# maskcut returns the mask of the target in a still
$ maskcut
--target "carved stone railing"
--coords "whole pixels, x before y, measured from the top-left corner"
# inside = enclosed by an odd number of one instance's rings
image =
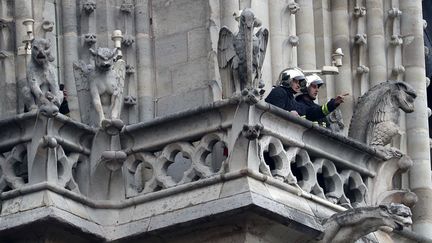
[[[136,211],[138,206],[145,208],[153,199],[164,200],[169,204],[171,198],[182,198],[185,192],[195,196],[204,202],[224,198],[218,193],[208,198],[201,196],[213,185],[221,185],[240,178],[249,178],[275,190],[280,190],[285,198],[278,199],[280,194],[268,194],[267,189],[250,189],[255,194],[260,194],[266,199],[295,208],[289,203],[294,203],[304,215],[298,218],[316,217],[311,209],[301,205],[305,200],[321,208],[320,217],[352,207],[367,205],[376,205],[384,201],[397,201],[402,190],[393,190],[391,183],[394,176],[410,166],[400,161],[384,161],[384,156],[372,148],[348,138],[334,133],[264,102],[252,105],[237,99],[216,102],[212,104],[141,123],[125,126],[118,135],[108,136],[103,129],[95,129],[74,121],[62,115],[52,118],[32,113],[23,114],[0,122],[0,193],[0,200],[4,201],[0,218],[20,211],[13,202],[15,198],[46,190],[62,196],[86,208],[74,211],[71,207],[63,209],[97,224],[114,227],[118,224],[127,224],[165,213],[163,208],[150,216],[146,211]],[[110,240],[121,239],[121,235],[92,232],[99,237]],[[322,230],[321,226],[310,221],[302,224],[318,232]],[[186,202],[174,206],[180,209],[192,206]],[[138,214],[128,218],[122,214]],[[143,230],[136,228],[136,235]],[[82,210],[88,212],[83,217]]]

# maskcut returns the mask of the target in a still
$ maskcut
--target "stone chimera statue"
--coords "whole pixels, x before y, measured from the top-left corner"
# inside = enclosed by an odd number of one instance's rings
[[[226,95],[230,95],[230,91],[234,88],[234,92],[239,93],[246,88],[252,89],[259,88],[263,88],[264,84],[261,78],[262,73],[261,72],[265,56],[268,40],[269,33],[267,29],[259,29],[258,32],[254,35],[254,28],[261,26],[261,22],[255,16],[251,9],[246,8],[241,13],[239,21],[239,30],[237,34],[233,34],[228,28],[222,27],[219,34],[218,49],[218,61],[222,80],[225,86],[230,86],[228,87],[224,87],[227,91]]]
[[[123,90],[126,71],[126,66],[124,61],[120,59],[116,60],[117,56],[117,49],[103,48],[100,47],[96,49],[90,49],[91,54],[94,56],[94,66],[88,65],[81,61],[74,64],[75,78],[80,78],[89,84],[90,91],[92,102],[98,116],[100,126],[106,129],[112,127],[118,130],[123,126],[123,122],[120,119],[123,97]],[[80,72],[80,76],[76,74]]]
[[[398,123],[399,121],[400,109],[407,113],[414,112],[414,99],[417,97],[416,92],[408,83],[401,81],[386,81],[371,88],[367,93],[360,97],[354,111],[349,130],[349,136],[376,148],[380,151],[385,153],[389,158],[402,156],[401,152],[394,148],[385,148],[384,146],[390,143],[392,139],[398,132],[399,128]]]
[[[29,110],[35,110],[39,106],[41,113],[48,116],[56,116],[59,110],[58,108],[63,100],[63,93],[60,89],[58,84],[55,67],[50,63],[54,61],[54,58],[51,54],[51,42],[45,39],[37,38],[32,41],[32,57],[27,68],[27,80],[28,86],[23,87],[22,91],[26,105]]]

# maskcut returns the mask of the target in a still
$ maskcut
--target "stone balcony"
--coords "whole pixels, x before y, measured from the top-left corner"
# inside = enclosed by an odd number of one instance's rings
[[[70,235],[56,242],[124,242],[163,242],[201,242],[205,241],[222,242],[228,239],[239,242],[246,237],[252,238],[258,235],[269,242],[285,242],[288,236],[294,242],[305,242],[319,237],[323,234],[322,220],[347,208],[404,200],[405,192],[394,188],[397,175],[409,168],[410,164],[405,158],[385,160],[384,155],[361,143],[334,133],[263,102],[253,105],[235,100],[225,100],[151,121],[125,126],[117,136],[89,127],[61,115],[51,118],[29,112],[0,122],[0,193],[1,210],[0,239],[25,240],[27,236],[18,233],[31,226],[33,234]],[[200,239],[195,238],[193,230],[201,229]],[[211,233],[213,227],[218,227],[218,234]]]

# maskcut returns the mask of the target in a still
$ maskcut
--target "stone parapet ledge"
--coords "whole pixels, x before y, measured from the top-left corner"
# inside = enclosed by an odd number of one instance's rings
[[[179,225],[211,218],[215,215],[231,215],[252,207],[259,214],[282,223],[288,220],[300,225],[307,240],[322,234],[320,220],[351,207],[376,204],[383,191],[388,190],[385,180],[378,180],[376,174],[388,169],[395,173],[398,166],[379,166],[385,163],[384,156],[374,149],[351,139],[331,132],[312,123],[263,102],[251,105],[237,98],[218,102],[146,122],[125,126],[118,135],[108,135],[102,130],[89,127],[62,115],[50,118],[31,113],[0,121],[0,128],[5,138],[0,144],[2,173],[0,177],[0,200],[2,207],[0,217],[6,223],[0,230],[0,235],[19,226],[20,222],[13,221],[21,214],[27,214],[34,210],[40,212],[40,221],[47,217],[54,217],[62,224],[72,224],[80,232],[86,224],[85,232],[107,241],[117,240]],[[109,154],[120,155],[110,158],[102,155]],[[118,147],[113,145],[113,141],[118,141]],[[43,214],[43,208],[51,210]],[[376,182],[381,188],[375,189]]]

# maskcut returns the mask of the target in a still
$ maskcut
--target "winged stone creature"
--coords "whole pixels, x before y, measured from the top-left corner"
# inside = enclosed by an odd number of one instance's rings
[[[414,100],[417,95],[415,90],[408,83],[401,81],[385,81],[373,87],[359,99],[354,111],[349,130],[349,136],[367,144],[385,153],[388,158],[395,157],[401,157],[402,153],[395,148],[389,148],[385,147],[399,131],[399,121],[400,109],[409,114],[414,111]]]
[[[111,130],[114,133],[122,128],[124,123],[120,120],[121,110],[123,103],[123,91],[126,72],[126,66],[125,61],[121,59],[117,59],[117,49],[105,48],[99,47],[95,49],[90,48],[90,52],[94,57],[94,66],[86,64],[82,61],[74,63],[74,75],[77,80],[76,83],[89,88],[92,102],[95,109],[100,127]]]
[[[222,27],[219,33],[218,50],[218,60],[221,77],[224,86],[224,97],[230,96],[233,93],[239,93],[246,88],[250,89],[263,88],[265,83],[262,80],[262,68],[266,52],[269,32],[264,28],[260,28],[254,35],[254,29],[261,26],[261,22],[248,7],[241,12],[239,19],[239,31],[234,35],[226,26]]]

